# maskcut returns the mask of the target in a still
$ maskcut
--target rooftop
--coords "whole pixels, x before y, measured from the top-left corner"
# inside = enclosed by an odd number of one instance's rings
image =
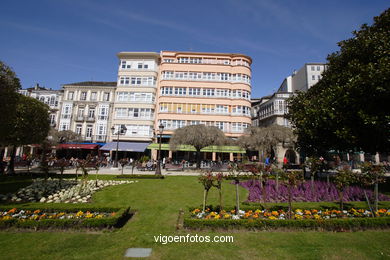
[[[111,82],[93,81],[83,81],[85,82],[80,82],[65,84],[62,85],[65,86],[97,86],[112,87],[116,87],[117,83],[118,82]]]

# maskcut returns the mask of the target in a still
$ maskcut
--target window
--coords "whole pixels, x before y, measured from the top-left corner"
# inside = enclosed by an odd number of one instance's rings
[[[173,63],[174,61],[174,59],[165,59],[162,61],[169,63]]]
[[[77,118],[79,119],[83,119],[84,115],[84,108],[80,108],[78,109]]]
[[[139,117],[139,109],[138,108],[134,108],[133,111],[133,117],[135,118]]]
[[[215,108],[215,112],[219,114],[227,114],[228,112],[228,106],[222,105],[216,105]]]
[[[319,81],[321,79],[321,75],[318,75],[317,78]]]
[[[315,66],[311,66],[311,71],[315,71]]]
[[[110,101],[110,93],[108,92],[104,92],[103,97],[103,101]]]
[[[200,96],[201,90],[201,88],[189,88],[188,91],[188,95],[191,96]]]
[[[148,64],[144,64],[143,67],[144,69],[148,69]]]
[[[55,98],[56,97],[52,96],[50,98],[50,104],[52,107],[55,103]]]
[[[220,73],[220,80],[225,81],[229,80],[230,78],[230,74],[226,73]]]
[[[320,71],[320,66],[317,66],[317,71]]]
[[[81,100],[85,101],[87,97],[87,92],[81,92],[80,100]]]
[[[173,93],[173,87],[163,87],[161,90],[161,94],[164,95],[172,95]]]
[[[312,75],[312,80],[315,80],[315,75]]]
[[[76,132],[75,130],[76,134],[77,134],[81,135],[82,131],[82,126],[83,125],[80,124],[76,125]]]
[[[92,118],[91,119],[95,117],[95,108],[90,108],[88,112],[88,118]]]
[[[138,69],[142,69],[143,68],[143,64],[142,63],[138,63]]]
[[[107,120],[108,118],[108,106],[101,106],[100,109],[100,111],[98,119],[101,120]]]
[[[55,114],[51,114],[50,117],[50,124],[53,125],[55,124],[55,120],[56,116]]]
[[[127,118],[128,116],[128,109],[126,108],[116,108],[116,118]]]
[[[93,129],[92,125],[88,125],[86,131],[86,138],[91,138],[92,136],[92,129]]]
[[[204,90],[203,88],[203,96],[214,96],[214,89],[209,89],[205,88]]]
[[[175,91],[175,95],[184,96],[186,95],[186,88],[177,88],[176,86]]]
[[[97,99],[97,92],[92,92],[91,95],[91,101],[96,101]]]

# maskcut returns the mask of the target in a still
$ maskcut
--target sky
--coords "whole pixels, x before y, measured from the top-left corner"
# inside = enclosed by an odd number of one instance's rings
[[[284,78],[308,62],[326,62],[327,55],[338,50],[338,42],[352,37],[352,32],[359,29],[363,23],[372,24],[374,18],[390,6],[389,1],[375,0],[329,0],[325,1],[287,0],[151,0],[147,1],[129,0],[116,1],[86,0],[2,0],[0,11],[0,60],[11,66],[21,80],[23,88],[31,87],[37,83],[48,88],[60,89],[62,84],[84,81],[116,81],[118,66],[117,53],[123,51],[147,51],[158,52],[164,50],[205,52],[240,53],[248,55],[253,59],[252,70],[252,99],[271,94],[278,89]]]

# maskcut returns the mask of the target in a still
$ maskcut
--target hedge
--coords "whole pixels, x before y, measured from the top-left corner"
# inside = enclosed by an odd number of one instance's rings
[[[90,228],[94,229],[115,228],[119,228],[123,226],[127,221],[135,212],[130,211],[130,208],[97,208],[99,207],[79,208],[81,207],[71,209],[69,208],[58,208],[51,208],[51,211],[47,210],[49,212],[61,211],[62,212],[76,212],[80,210],[84,211],[97,212],[116,212],[115,216],[112,216],[99,219],[95,218],[87,219],[43,219],[39,220],[19,219],[0,220],[0,227],[1,229],[13,227],[20,228],[49,229],[47,228],[62,229]],[[23,207],[18,207],[18,209],[29,210],[33,211],[39,209],[45,211],[46,209],[39,208]],[[7,210],[4,206],[0,211]]]
[[[262,230],[287,229],[309,229],[333,231],[352,230],[352,231],[368,229],[377,229],[390,228],[390,217],[366,218],[353,218],[317,220],[313,219],[297,220],[279,220],[257,219],[242,219],[238,220],[228,219],[208,220],[202,219],[194,219],[187,216],[184,220],[183,227],[191,229],[222,229],[226,230],[237,229]]]

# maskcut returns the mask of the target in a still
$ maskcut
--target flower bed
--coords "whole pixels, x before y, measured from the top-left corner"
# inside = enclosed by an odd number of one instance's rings
[[[191,217],[201,219],[216,219],[214,220],[223,219],[258,219],[283,220],[287,219],[288,212],[282,209],[273,211],[265,209],[261,210],[262,209],[250,210],[246,211],[240,210],[236,216],[235,210],[218,212],[207,210],[203,212],[198,208],[191,211]],[[316,210],[318,209],[307,210],[297,209],[292,212],[292,219],[320,219],[343,218],[358,218],[371,217],[372,215],[370,211],[366,209],[353,209],[340,211],[334,209],[332,210],[327,209],[325,210]],[[390,209],[380,209],[375,213],[376,217],[390,217]]]
[[[314,181],[314,192],[313,194],[310,181],[307,181],[292,190],[292,195],[293,201],[310,202],[335,201],[339,201],[339,195],[335,185],[332,183],[328,184],[322,181]],[[276,180],[268,180],[265,186],[266,192],[266,202],[288,202],[288,189],[279,181],[278,190],[276,188]],[[248,202],[253,202],[262,201],[262,190],[259,181],[250,180],[245,182],[241,182],[240,185],[249,190]],[[357,186],[352,186],[347,188],[343,194],[343,198],[344,202],[353,201],[365,201],[364,189]],[[379,201],[390,201],[390,197],[379,193]],[[366,188],[366,192],[369,198],[373,198],[373,192]]]
[[[74,209],[54,209],[50,210],[32,209],[21,209],[14,208],[10,209],[6,209],[0,210],[0,228],[18,227],[19,228],[79,228],[104,228],[119,227],[123,220],[128,220],[131,215],[129,208],[125,209],[113,209],[109,211],[92,211],[86,209],[77,211]],[[103,207],[102,210],[106,210]]]
[[[40,179],[35,179],[33,183],[26,187],[19,189],[17,193],[14,194],[0,195],[0,199],[3,201],[20,202],[28,202],[65,203],[85,203],[89,202],[93,193],[105,187],[116,185],[135,183],[139,181],[124,181],[102,180],[95,181],[91,180],[85,182],[81,180],[77,181],[73,180],[64,180],[61,182],[57,179],[49,179],[48,180]]]
[[[282,210],[274,211],[264,210],[256,209],[258,210],[241,211],[236,216],[235,211],[223,211],[219,212],[209,211],[203,212],[199,209],[194,209],[184,219],[184,227],[196,229],[235,229],[239,228],[252,229],[258,229],[265,230],[282,228],[291,229],[298,229],[305,228],[327,230],[359,230],[369,228],[390,228],[390,209],[381,209],[375,212],[376,217],[374,219],[370,211],[363,209],[351,209],[347,211],[331,210],[302,210],[298,209],[294,210],[291,219],[287,219],[288,213]]]

